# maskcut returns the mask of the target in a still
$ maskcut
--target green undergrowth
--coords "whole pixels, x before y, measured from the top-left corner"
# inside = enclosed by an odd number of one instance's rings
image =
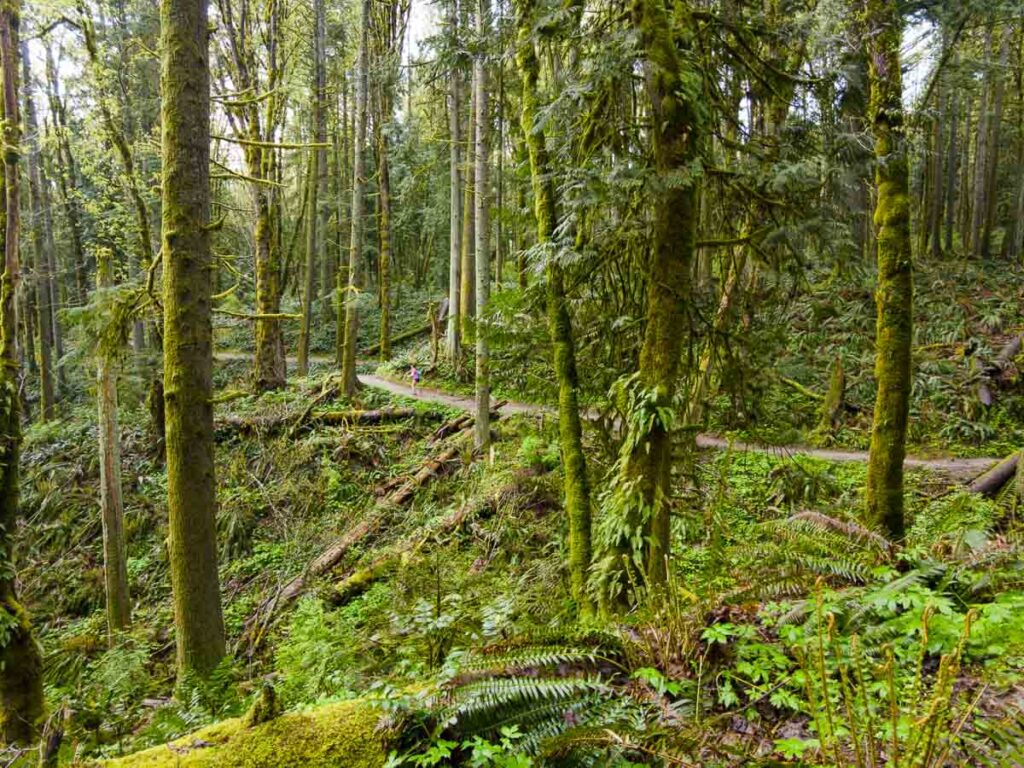
[[[526,415],[496,421],[494,457],[471,459],[468,443],[459,444],[459,461],[429,480],[400,508],[379,507],[379,488],[417,471],[438,448],[427,443],[438,421],[419,417],[367,427],[266,428],[277,419],[293,425],[315,400],[316,412],[413,403],[367,387],[352,402],[334,395],[330,376],[314,375],[277,394],[227,396],[217,409],[220,576],[231,654],[208,681],[176,681],[166,553],[165,469],[154,457],[141,404],[126,400],[122,417],[132,629],[108,646],[104,625],[95,429],[91,406],[27,432],[24,504],[26,523],[17,534],[23,591],[44,648],[49,716],[66,718],[62,759],[97,760],[150,749],[153,760],[229,766],[247,754],[231,737],[263,750],[301,730],[304,746],[294,764],[361,765],[331,752],[345,735],[340,713],[350,713],[375,734],[369,765],[590,765],[673,764],[665,755],[700,765],[835,764],[835,755],[892,742],[892,704],[902,756],[918,754],[907,734],[927,715],[948,754],[976,765],[1000,743],[1016,749],[1023,647],[1024,583],[1014,487],[992,502],[950,488],[948,481],[918,470],[908,473],[909,539],[898,549],[859,524],[865,467],[802,456],[722,451],[703,452],[694,472],[675,476],[672,581],[666,593],[646,594],[632,613],[581,626],[568,590],[556,423]],[[275,609],[255,644],[247,622],[323,549],[373,514],[382,522],[295,603]],[[286,713],[255,736],[237,721],[269,685]],[[586,444],[597,499],[612,458],[602,431],[588,425]],[[229,361],[217,368],[221,395],[244,390],[247,361]],[[415,402],[422,415],[438,406]]]

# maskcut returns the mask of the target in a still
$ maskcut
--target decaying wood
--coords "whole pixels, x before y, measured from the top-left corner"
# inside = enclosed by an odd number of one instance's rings
[[[972,481],[968,487],[969,491],[983,495],[990,498],[995,496],[1016,474],[1020,456],[1020,451],[1011,454]]]
[[[472,435],[472,423],[452,437],[449,445],[420,465],[419,469],[400,485],[377,502],[364,519],[346,531],[307,565],[303,572],[293,579],[269,599],[265,600],[247,621],[242,640],[248,642],[250,649],[258,647],[262,640],[264,632],[277,610],[288,605],[303,593],[312,581],[327,574],[339,565],[351,548],[379,531],[388,520],[395,509],[409,501],[420,487],[458,461],[465,448],[465,443]]]
[[[488,516],[510,501],[518,498],[525,501],[522,506],[536,507],[555,502],[536,486],[525,486],[520,479],[501,487],[485,496],[470,499],[432,526],[428,530],[402,540],[377,557],[366,566],[354,570],[338,584],[331,598],[333,603],[343,605],[360,595],[374,583],[388,574],[401,562],[415,556],[426,543],[437,537],[450,534],[460,529],[468,520]]]
[[[227,416],[217,420],[217,432],[240,432],[244,434],[261,433],[272,433],[291,427],[293,432],[301,426],[321,425],[334,426],[367,426],[400,421],[416,418],[423,420],[439,420],[442,416],[441,412],[418,410],[413,408],[387,407],[382,409],[308,412],[297,419],[294,414],[263,416]]]
[[[994,361],[982,367],[981,376],[977,392],[979,400],[983,405],[988,406],[992,405],[995,399],[995,390],[998,386],[998,380],[1011,365],[1016,357],[1020,353],[1024,336],[1018,335],[1009,340],[1003,347]]]

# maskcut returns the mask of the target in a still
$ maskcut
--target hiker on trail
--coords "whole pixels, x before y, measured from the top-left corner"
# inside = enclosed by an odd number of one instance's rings
[[[418,394],[418,386],[421,379],[421,371],[413,364],[410,368],[410,375],[412,382],[412,391],[414,396]]]

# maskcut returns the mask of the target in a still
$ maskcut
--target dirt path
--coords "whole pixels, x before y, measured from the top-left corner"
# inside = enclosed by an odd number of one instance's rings
[[[696,439],[700,448],[764,453],[780,457],[800,455],[832,462],[867,462],[867,451],[856,451],[814,448],[800,445],[774,446],[728,440],[714,435],[702,434]],[[943,474],[957,481],[971,480],[999,461],[1002,457],[956,458],[923,458],[908,456],[904,467],[925,469]],[[475,402],[471,397],[448,393],[435,389],[420,387],[414,398],[463,410],[475,410]],[[360,374],[361,383],[401,396],[413,397],[411,386],[371,374]],[[505,414],[556,414],[553,407],[517,402],[507,402],[500,410]],[[242,360],[251,358],[251,353],[239,351],[219,351],[214,355],[216,360]],[[310,354],[310,362],[332,362],[333,356]],[[294,364],[296,358],[288,357],[288,364]]]
[[[786,446],[771,446],[728,440],[714,435],[702,434],[697,437],[698,447],[709,449],[731,449],[735,451],[748,451],[787,457],[798,454],[832,462],[867,462],[868,452],[812,448],[798,445]],[[945,474],[956,480],[970,480],[1002,459],[989,457],[971,458],[920,458],[910,456],[905,461],[905,467],[923,468]],[[420,387],[415,398],[465,410],[475,410],[475,401],[470,397],[451,394],[428,388]],[[361,375],[360,380],[365,384],[402,396],[413,397],[411,386],[374,375]],[[504,414],[529,414],[544,413],[554,415],[556,411],[552,407],[508,401],[501,409]]]

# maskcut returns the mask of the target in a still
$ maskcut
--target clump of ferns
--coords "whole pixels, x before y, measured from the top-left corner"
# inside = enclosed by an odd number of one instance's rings
[[[638,757],[644,754],[642,745],[655,743],[672,724],[683,722],[689,711],[689,699],[673,686],[671,692],[647,676],[634,674],[628,663],[628,638],[596,630],[572,636],[539,633],[479,648],[461,655],[428,701],[427,709],[433,714],[433,733],[462,741],[475,736],[495,738],[503,727],[514,725],[524,734],[517,747],[559,765],[589,765],[617,754]]]
[[[869,580],[874,569],[892,561],[894,554],[893,546],[882,536],[856,522],[836,518],[814,511],[805,510],[785,518],[766,522],[759,526],[759,533],[750,544],[739,545],[732,550],[737,572],[743,575],[743,581],[731,599],[776,599],[805,595],[820,578],[832,586],[864,584]]]

